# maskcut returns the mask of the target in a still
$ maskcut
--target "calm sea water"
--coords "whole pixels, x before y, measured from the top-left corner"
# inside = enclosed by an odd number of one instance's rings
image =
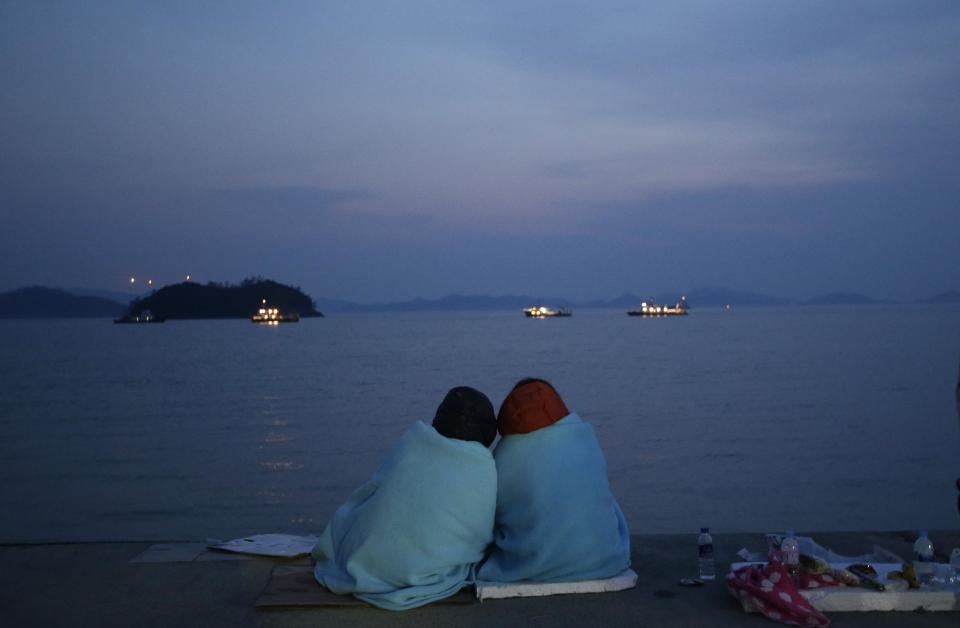
[[[534,375],[551,379],[572,409],[594,424],[608,460],[611,483],[634,532],[690,532],[706,524],[719,531],[957,528],[953,482],[960,471],[960,429],[954,397],[960,351],[960,306],[873,307],[696,310],[684,319],[638,319],[616,311],[579,311],[570,319],[527,320],[519,312],[337,315],[271,328],[240,321],[173,321],[162,325],[116,326],[105,320],[0,321],[0,541],[199,539],[275,531],[318,534],[336,507],[371,474],[405,429],[418,419],[429,422],[446,389],[466,383],[487,392],[496,408],[517,378]]]

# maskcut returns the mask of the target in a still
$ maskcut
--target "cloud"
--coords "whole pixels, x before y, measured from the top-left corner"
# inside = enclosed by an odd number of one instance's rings
[[[23,4],[0,6],[0,110],[0,209],[6,229],[0,242],[22,254],[58,242],[45,266],[75,268],[101,255],[98,273],[154,246],[157,261],[169,249],[227,271],[245,265],[250,247],[281,248],[304,269],[315,255],[344,277],[347,265],[370,264],[354,280],[384,290],[418,292],[458,250],[440,244],[485,242],[491,252],[470,259],[509,259],[488,272],[509,273],[526,244],[547,252],[552,241],[574,249],[578,238],[600,240],[563,271],[592,289],[590,266],[610,275],[629,262],[631,246],[671,248],[671,240],[702,239],[715,267],[737,247],[779,245],[800,258],[822,259],[838,245],[830,226],[858,240],[862,259],[878,259],[877,247],[901,235],[938,243],[960,155],[960,7],[957,3],[769,2],[583,3],[555,2],[291,3],[231,6]],[[891,276],[932,276],[932,258],[901,258]],[[378,268],[415,267],[418,280],[376,280]],[[859,231],[844,221],[879,205],[885,220],[864,220]],[[885,200],[895,198],[921,215],[911,227]],[[34,265],[20,264],[5,275],[28,273]],[[730,260],[729,272],[757,273]],[[80,248],[74,236],[80,231],[91,244]]]
[[[250,187],[177,190],[168,196],[179,197],[188,204],[198,208],[221,209],[229,211],[266,211],[310,213],[327,213],[345,202],[371,197],[369,191],[329,189],[305,186],[250,186]]]

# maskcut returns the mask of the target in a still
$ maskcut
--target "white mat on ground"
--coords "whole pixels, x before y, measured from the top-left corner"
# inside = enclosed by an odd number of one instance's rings
[[[482,601],[486,599],[544,596],[565,594],[614,592],[633,588],[636,584],[638,576],[632,569],[628,569],[611,578],[570,582],[534,583],[502,583],[478,581],[475,585],[477,598]]]
[[[254,535],[224,542],[217,540],[208,541],[208,547],[219,550],[264,556],[291,558],[309,554],[318,542],[318,537],[271,533]]]
[[[890,589],[880,591],[859,587],[831,587],[818,589],[806,589],[799,591],[815,608],[823,612],[913,611],[917,610],[932,611],[951,611],[960,610],[960,591],[923,589],[898,591]],[[876,569],[880,582],[886,582],[888,572],[901,569],[901,563],[869,563]],[[938,575],[945,579],[948,575],[949,566],[938,564],[936,567]],[[737,569],[754,562],[744,562],[731,564],[731,572]],[[841,563],[830,563],[834,567],[847,567],[850,563],[845,561]]]

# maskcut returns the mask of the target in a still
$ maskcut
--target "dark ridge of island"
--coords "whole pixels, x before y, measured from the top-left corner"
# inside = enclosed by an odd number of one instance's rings
[[[960,303],[960,291],[955,290],[951,290],[946,292],[935,295],[919,302],[926,303],[936,304],[941,303]]]
[[[896,302],[892,300],[882,300],[869,297],[856,293],[841,293],[831,293],[810,299],[802,303],[805,305],[884,305],[895,304]]]
[[[155,291],[148,296],[133,300],[125,316],[137,317],[148,310],[154,317],[169,319],[213,319],[248,318],[264,306],[278,309],[284,314],[297,314],[301,317],[323,317],[322,313],[316,310],[313,299],[296,287],[287,286],[274,281],[258,277],[245,279],[238,285],[211,282],[204,284],[189,281],[167,286]]]
[[[677,304],[683,296],[690,308],[698,307],[709,308],[729,305],[740,306],[782,306],[795,304],[790,299],[758,293],[715,286],[694,287],[690,290],[662,291],[654,293],[644,293],[642,297],[631,293],[626,293],[614,299],[605,301],[601,300],[581,303],[573,303],[573,307],[625,309],[638,308],[643,301],[652,301],[660,305],[671,306]]]
[[[576,301],[556,296],[507,295],[503,296],[468,295],[453,294],[437,299],[417,299],[378,304],[360,304],[343,301],[325,301],[326,308],[342,312],[376,312],[395,311],[399,312],[440,311],[516,310],[537,305],[573,309],[627,309],[639,307],[641,302],[653,300],[664,305],[675,305],[683,295],[690,307],[720,307],[726,305],[749,306],[778,306],[795,304],[791,300],[762,294],[717,287],[703,287],[687,291],[664,292],[642,297],[629,293],[607,300]]]
[[[571,304],[575,307],[587,309],[622,309],[626,310],[638,306],[642,301],[650,299],[643,299],[630,293],[625,293],[615,298],[606,300],[600,299]],[[570,304],[565,307],[571,307]]]
[[[691,307],[722,307],[727,305],[759,307],[792,305],[794,303],[789,299],[760,293],[715,286],[706,286],[692,289],[684,293]],[[680,295],[664,295],[658,299],[662,304],[674,304]]]
[[[38,286],[31,286],[0,293],[0,318],[8,319],[55,318],[107,318],[119,316],[126,309],[125,305],[108,299],[90,296],[76,296],[63,290]]]

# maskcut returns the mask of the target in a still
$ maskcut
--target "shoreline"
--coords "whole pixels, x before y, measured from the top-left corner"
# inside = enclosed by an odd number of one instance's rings
[[[152,542],[0,544],[0,608],[5,624],[29,626],[87,625],[110,626],[319,626],[348,624],[354,626],[486,625],[628,626],[774,626],[770,621],[744,613],[727,592],[723,578],[740,547],[756,552],[764,547],[763,534],[715,534],[718,579],[700,588],[678,587],[679,577],[696,577],[696,534],[631,536],[633,566],[639,577],[637,587],[623,592],[496,600],[456,605],[435,604],[405,612],[389,612],[366,606],[257,609],[254,605],[277,564],[306,564],[309,559],[281,560],[231,556],[221,559],[130,563],[132,559],[151,546]],[[867,552],[876,544],[904,558],[910,555],[914,532],[804,532],[821,544],[845,555]],[[828,614],[835,626],[955,626],[958,612],[849,612]],[[930,531],[939,561],[944,561],[952,547],[960,547],[960,529]]]

